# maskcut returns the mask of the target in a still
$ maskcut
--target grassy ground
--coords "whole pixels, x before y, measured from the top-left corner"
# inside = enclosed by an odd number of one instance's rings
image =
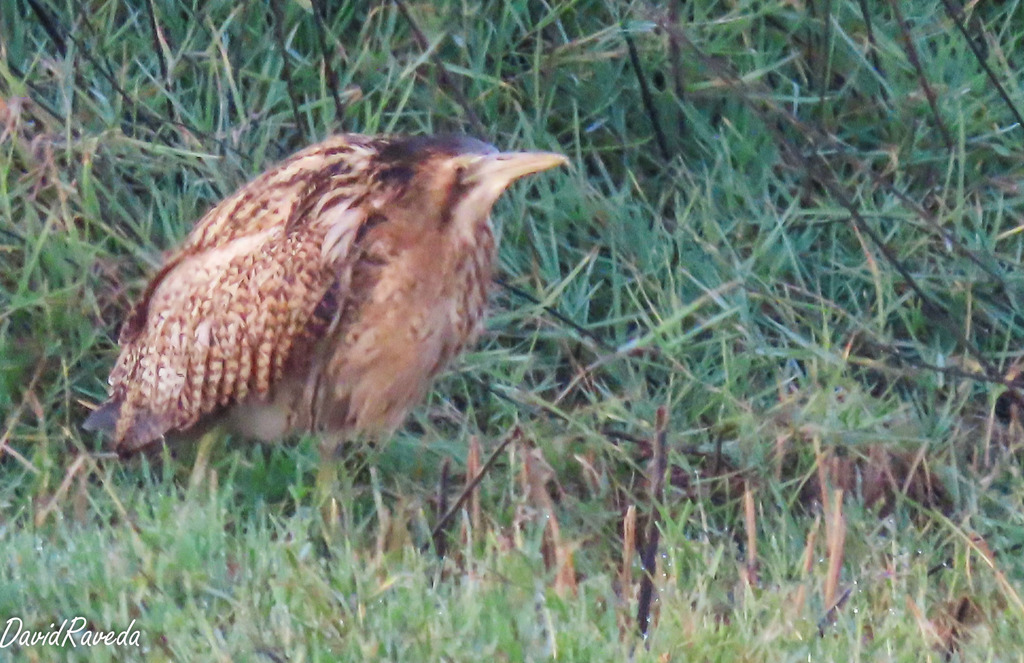
[[[1019,372],[1024,336],[1022,252],[1024,10],[1019,2],[975,3],[960,17],[957,0],[685,3],[677,12],[643,2],[383,3],[222,2],[0,1],[0,628],[17,616],[27,629],[46,632],[80,615],[92,630],[137,629],[141,646],[7,646],[0,656],[19,660],[276,661],[391,660],[1021,660],[1024,522]],[[507,148],[563,150],[575,166],[516,186],[499,204],[502,275],[487,333],[389,445],[349,448],[335,502],[315,503],[316,441],[306,438],[263,447],[232,439],[135,463],[112,459],[79,426],[89,407],[103,399],[120,319],[162,256],[209,206],[272,162],[321,136],[340,131],[465,131]],[[511,436],[473,496],[448,526],[444,560],[430,541],[441,501],[453,502],[487,455]],[[659,531],[650,633],[637,636],[643,551]],[[662,487],[652,461],[663,447],[668,462]]]

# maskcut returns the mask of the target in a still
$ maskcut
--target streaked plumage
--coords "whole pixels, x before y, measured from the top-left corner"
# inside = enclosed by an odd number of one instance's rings
[[[384,435],[396,428],[424,394],[434,376],[478,333],[485,306],[495,247],[489,217],[491,206],[513,179],[565,163],[564,156],[545,153],[500,153],[480,141],[463,137],[378,137],[339,135],[301,151],[222,201],[201,219],[181,247],[155,275],[123,325],[120,336],[121,353],[110,376],[110,399],[85,422],[88,429],[111,429],[118,450],[131,452],[174,432],[187,431],[212,420],[225,421],[240,434],[272,441],[294,430],[313,430],[340,440],[358,431]]]

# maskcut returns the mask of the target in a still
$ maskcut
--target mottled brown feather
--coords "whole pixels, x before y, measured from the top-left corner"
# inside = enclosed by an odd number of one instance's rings
[[[119,446],[139,447],[170,431],[187,429],[205,415],[252,393],[265,398],[284,363],[292,340],[338,275],[332,266],[309,257],[318,256],[330,226],[324,223],[324,192],[337,178],[340,191],[360,161],[349,157],[362,146],[338,138],[299,153],[229,197],[204,215],[181,248],[156,275],[127,319],[120,337],[123,352],[110,377],[113,398],[121,403],[114,436]],[[343,206],[352,196],[335,195],[328,210]],[[359,213],[347,215],[354,234],[362,217]]]
[[[319,431],[341,438],[358,431],[386,433],[399,425],[411,406],[421,399],[433,377],[479,333],[495,249],[488,213],[495,199],[516,177],[564,163],[562,156],[546,154],[501,154],[481,142],[461,137],[371,137],[345,134],[308,148],[260,176],[209,211],[149,283],[122,327],[120,356],[110,376],[111,399],[85,422],[88,429],[111,428],[119,451],[137,450],[169,432],[186,431],[219,416],[242,434],[271,440],[295,429]]]

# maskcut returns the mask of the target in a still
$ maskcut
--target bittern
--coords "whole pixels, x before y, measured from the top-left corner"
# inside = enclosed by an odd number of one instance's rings
[[[173,434],[205,429],[207,423],[226,423],[230,430],[245,437],[273,441],[295,430],[316,432],[336,443],[361,433],[381,438],[393,432],[425,394],[432,380],[481,330],[496,247],[489,214],[494,203],[514,179],[567,163],[562,155],[543,152],[501,152],[478,140],[460,136],[368,136],[339,135],[301,151],[253,180],[210,210],[157,272],[125,320],[119,336],[120,355],[109,377],[110,398],[85,421],[86,430],[110,430],[118,452],[133,452]]]

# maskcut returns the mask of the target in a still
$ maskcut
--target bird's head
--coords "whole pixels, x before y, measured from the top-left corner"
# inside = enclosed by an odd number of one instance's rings
[[[394,137],[380,150],[376,180],[381,189],[381,202],[391,210],[404,212],[420,223],[434,221],[458,231],[472,232],[478,224],[486,221],[493,205],[507,187],[518,178],[569,163],[562,154],[543,152],[501,152],[481,141],[463,136]]]

